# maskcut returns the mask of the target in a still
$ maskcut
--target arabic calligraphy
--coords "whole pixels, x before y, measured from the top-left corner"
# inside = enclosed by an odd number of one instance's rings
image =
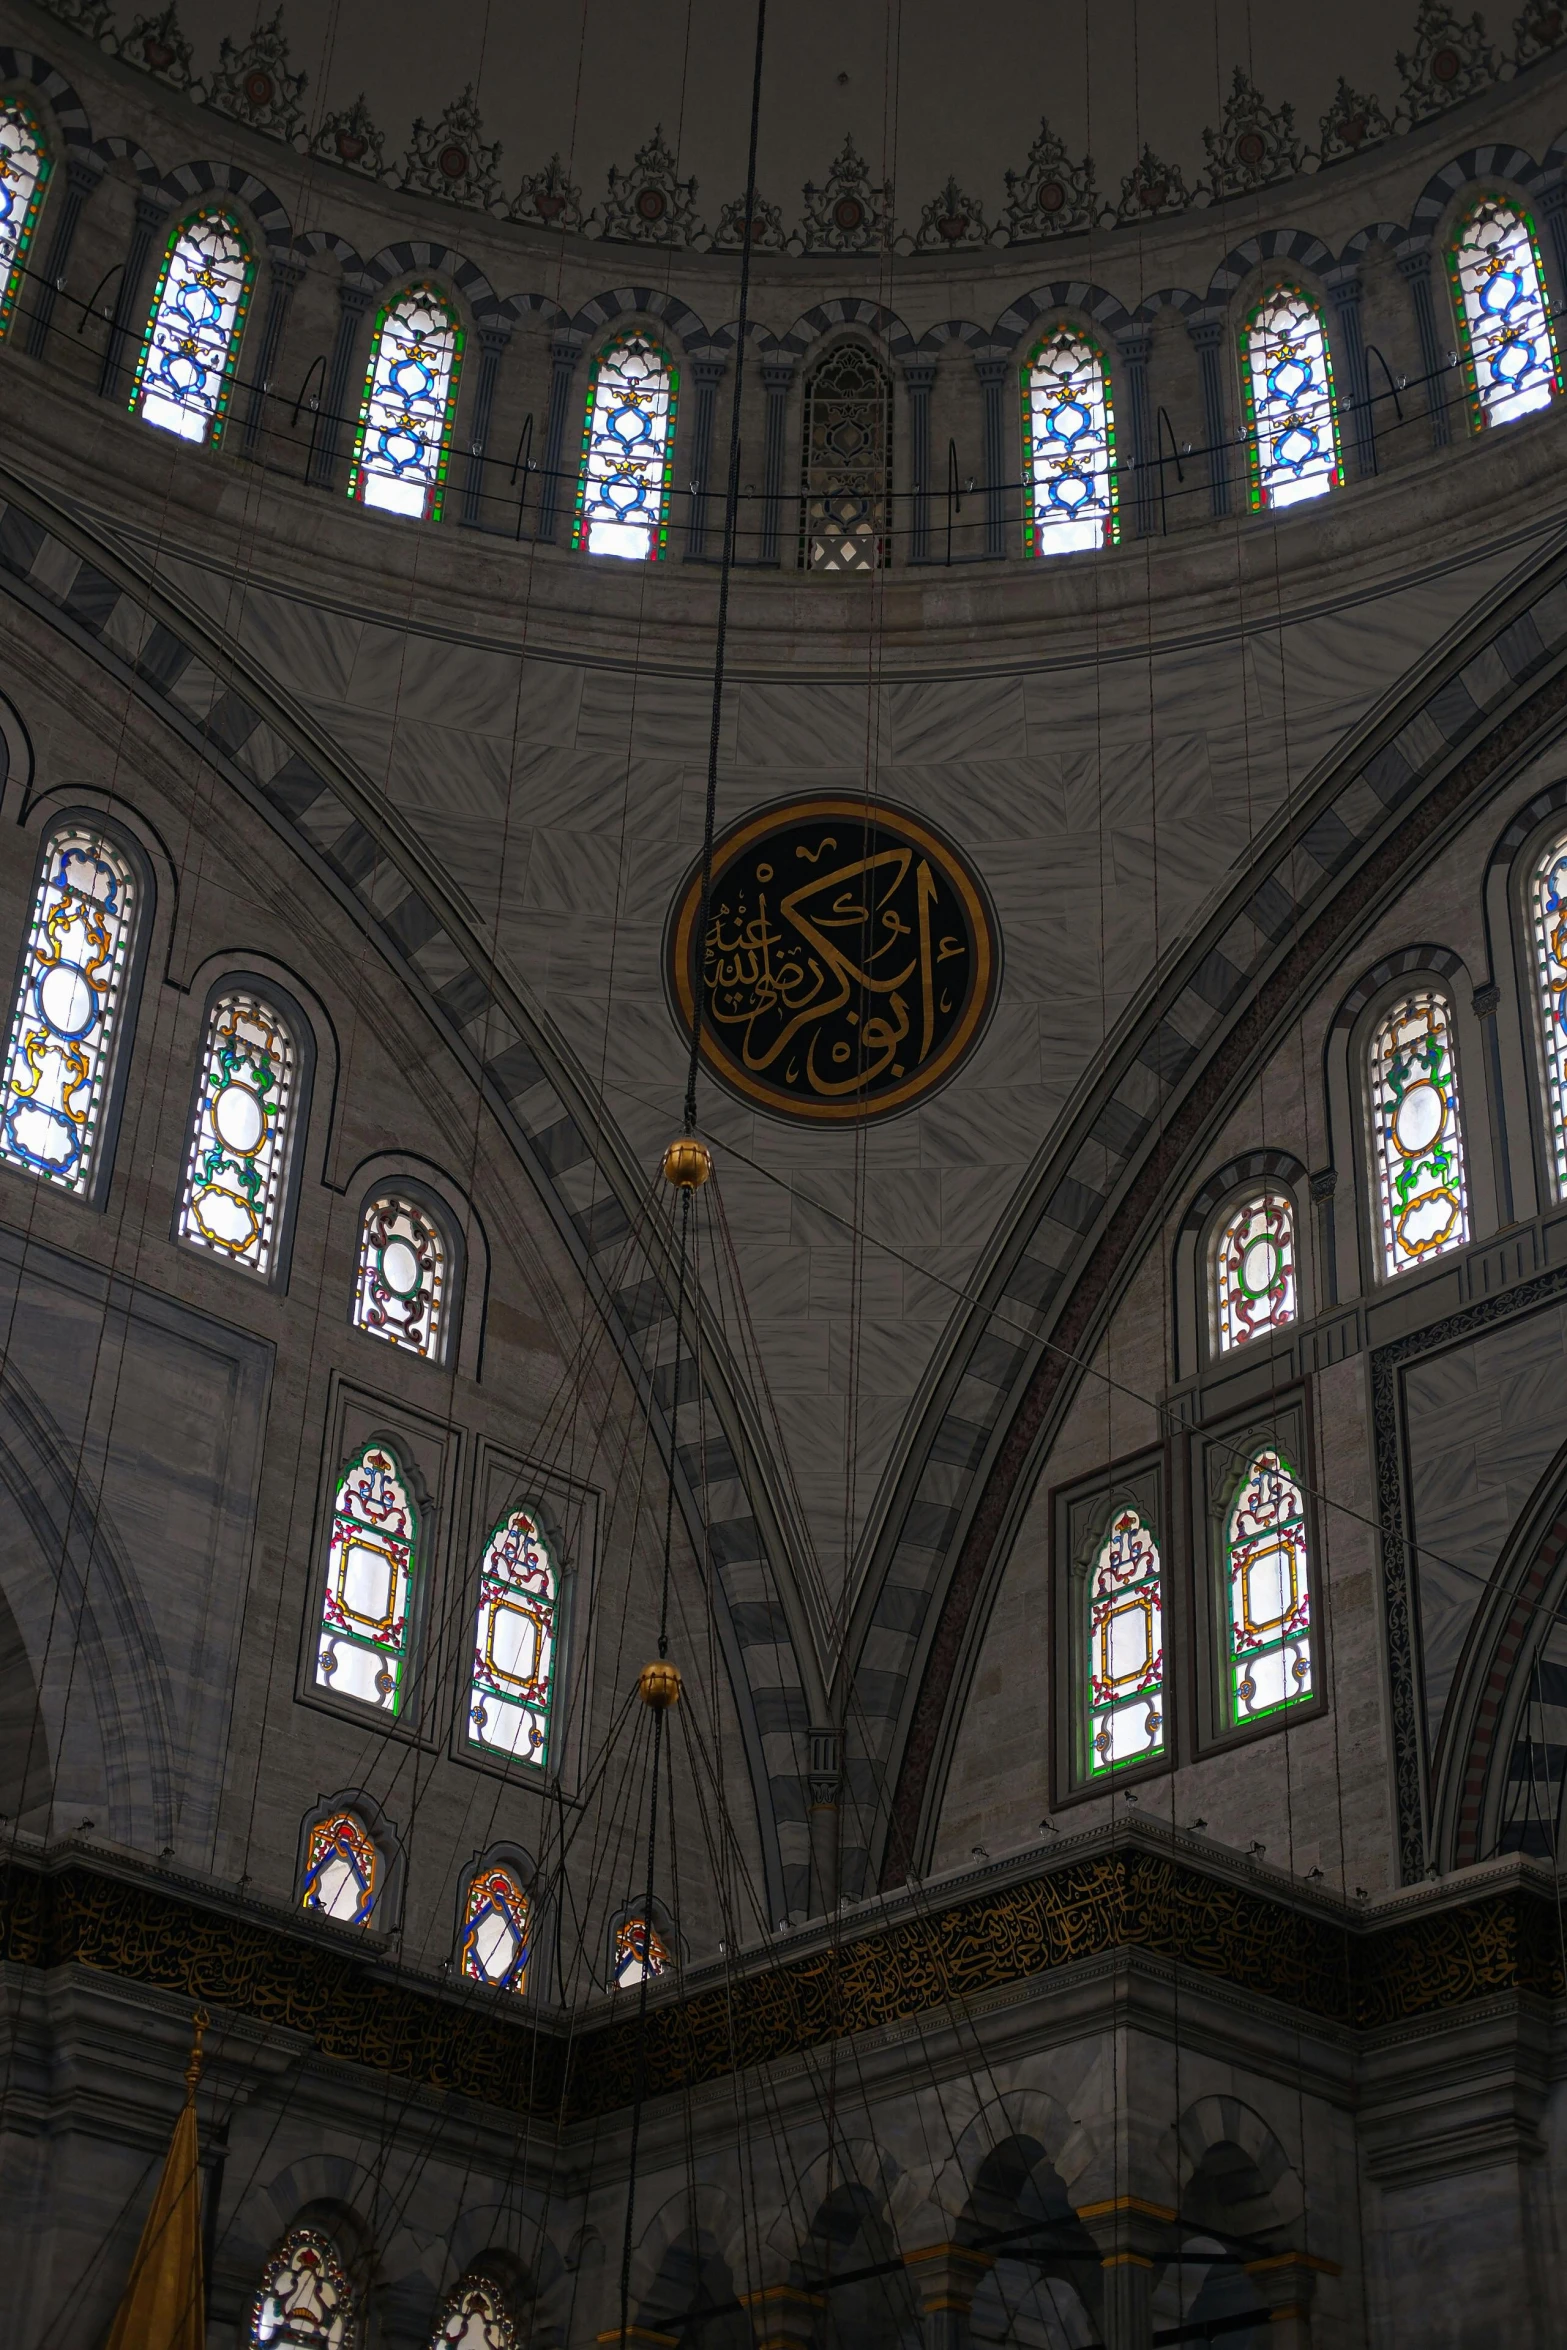
[[[692,875],[675,908],[669,943],[669,976],[678,1012],[689,1030],[700,995],[703,1063],[732,1089],[788,1116],[812,1120],[860,1118],[907,1107],[947,1076],[977,1036],[993,996],[996,956],[993,922],[979,884],[952,847],[917,818],[860,801],[822,799],[763,810],[717,842],[704,924],[700,870]]]

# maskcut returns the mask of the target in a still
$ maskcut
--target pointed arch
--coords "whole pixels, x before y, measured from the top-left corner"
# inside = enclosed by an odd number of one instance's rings
[[[1297,283],[1278,282],[1253,306],[1240,331],[1240,355],[1252,505],[1282,508],[1322,494],[1341,483],[1341,461],[1331,362],[1322,309]]]
[[[268,2256],[252,2304],[245,2340],[255,2350],[352,2350],[357,2339],[355,2297],[347,2268],[334,2237],[318,2224],[297,2224],[287,2230]]]
[[[1316,1693],[1311,1575],[1304,1500],[1297,1471],[1282,1449],[1270,1443],[1250,1453],[1236,1480],[1224,1521],[1223,1692],[1225,1719],[1230,1727],[1243,1726],[1307,1701]]]
[[[307,1830],[300,1886],[300,1906],[309,1914],[360,1927],[368,1924],[385,1887],[383,1857],[365,1822],[352,1809],[336,1808],[323,1813]]]
[[[470,1876],[465,1887],[459,1946],[459,1970],[464,1980],[519,1996],[524,1995],[535,1941],[534,1904],[515,1865],[499,1860],[485,1862]]]
[[[520,1505],[506,1512],[491,1530],[479,1567],[479,1594],[467,1705],[468,1737],[473,1746],[499,1759],[511,1759],[541,1771],[551,1768],[559,1653],[559,1575],[552,1545],[536,1509]]]
[[[240,343],[254,283],[255,259],[248,239],[233,211],[215,205],[191,213],[172,230],[162,261],[133,382],[130,407],[144,422],[198,444],[219,441],[226,419]]]
[[[319,1633],[311,1678],[315,1687],[396,1718],[404,1709],[407,1692],[414,1576],[420,1519],[410,1480],[392,1444],[376,1439],[359,1448],[337,1479],[329,1530]]]
[[[1560,365],[1535,226],[1529,211],[1501,192],[1483,192],[1471,201],[1455,224],[1448,243],[1447,261],[1473,418],[1477,429],[1504,423],[1547,406],[1561,391]]]
[[[376,321],[348,483],[348,495],[369,507],[414,519],[440,520],[465,336],[456,312],[434,284],[425,282],[406,288],[383,306]]]

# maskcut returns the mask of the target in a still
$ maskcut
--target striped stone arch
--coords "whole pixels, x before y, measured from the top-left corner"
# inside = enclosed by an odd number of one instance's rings
[[[1325,1050],[1355,1022],[1363,1010],[1383,988],[1399,978],[1413,973],[1434,974],[1445,979],[1466,976],[1467,967],[1463,957],[1454,950],[1435,944],[1415,944],[1379,961],[1355,983],[1339,1004],[1326,1031]]]
[[[918,342],[901,318],[882,305],[865,299],[834,298],[801,314],[778,344],[779,351],[801,358],[812,345],[840,325],[859,326],[878,339],[891,357],[904,361],[916,357]]]
[[[1510,144],[1490,144],[1471,149],[1449,161],[1429,180],[1411,211],[1410,234],[1433,236],[1455,198],[1468,187],[1500,179],[1511,181],[1533,192],[1541,177],[1540,167],[1526,151]]]
[[[1305,1180],[1307,1169],[1292,1153],[1269,1149],[1260,1149],[1237,1155],[1207,1177],[1190,1201],[1180,1229],[1187,1236],[1200,1230],[1227,1195],[1244,1184],[1276,1178],[1292,1184]]]
[[[244,204],[260,229],[274,261],[287,261],[293,235],[292,224],[284,205],[271,189],[254,175],[232,164],[197,161],[176,166],[157,184],[175,206],[212,195],[234,197]]]
[[[604,291],[588,301],[560,331],[560,339],[575,341],[579,349],[599,338],[605,328],[621,318],[640,316],[657,320],[663,331],[680,344],[686,355],[707,350],[713,339],[702,319],[679,298],[667,292],[643,287],[622,286]]]
[[[953,342],[964,344],[973,359],[1002,358],[1008,356],[1008,346],[996,341],[982,326],[972,321],[954,318],[932,325],[919,339],[917,350],[922,357],[931,358]]]
[[[518,292],[498,299],[497,315],[518,324],[538,317],[552,331],[559,331],[568,325],[568,315],[560,304],[551,297],[543,294]]]
[[[991,333],[994,345],[1010,352],[1029,339],[1040,320],[1066,310],[1085,316],[1112,341],[1131,325],[1131,318],[1118,298],[1093,282],[1072,280],[1055,282],[1035,288],[1009,305],[997,319]]]
[[[95,140],[89,151],[106,169],[118,162],[128,162],[139,182],[144,186],[155,187],[160,184],[163,176],[159,167],[145,149],[132,139],[115,133]]]
[[[1271,263],[1287,263],[1320,276],[1335,261],[1331,249],[1312,233],[1294,229],[1276,229],[1248,239],[1231,251],[1215,271],[1204,299],[1204,307],[1226,308],[1250,273]]]
[[[485,274],[463,254],[444,244],[416,238],[388,244],[364,263],[365,273],[377,290],[401,280],[434,272],[441,274],[465,300],[477,319],[487,319],[501,311],[501,304]]]
[[[1553,784],[1532,797],[1525,807],[1518,811],[1499,837],[1488,861],[1487,881],[1498,866],[1510,866],[1535,829],[1549,817],[1567,808],[1567,779]],[[1491,960],[1494,968],[1496,958],[1493,951]]]
[[[338,261],[343,281],[367,293],[374,293],[376,282],[369,273],[367,265],[347,239],[332,231],[317,229],[299,233],[293,240],[292,251],[305,259],[329,256]]]
[[[780,348],[770,329],[757,319],[747,320],[746,341],[757,357],[766,358],[777,356]],[[734,352],[738,339],[738,320],[732,320],[712,330],[707,348],[711,356],[726,356]]]
[[[1366,224],[1346,241],[1339,258],[1342,265],[1359,265],[1373,246],[1380,244],[1396,249],[1401,245],[1408,232],[1405,226],[1395,222],[1383,220]]]
[[[1206,307],[1206,297],[1200,297],[1185,289],[1172,287],[1158,290],[1145,297],[1131,315],[1129,325],[1134,328],[1151,326],[1162,313],[1173,310],[1189,323]]]
[[[36,53],[0,45],[0,83],[22,82],[34,88],[45,100],[65,142],[68,155],[84,155],[94,150],[91,121],[75,88],[57,68]]]

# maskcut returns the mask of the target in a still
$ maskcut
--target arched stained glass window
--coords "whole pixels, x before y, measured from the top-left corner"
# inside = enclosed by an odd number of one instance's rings
[[[395,1193],[368,1202],[363,1217],[353,1319],[359,1329],[432,1360],[442,1359],[446,1335],[446,1246],[436,1221],[421,1204]]]
[[[1091,1567],[1086,1589],[1089,1689],[1087,1774],[1094,1779],[1124,1765],[1156,1757],[1165,1747],[1164,1646],[1161,1560],[1154,1535],[1134,1508],[1118,1508]]]
[[[1395,1005],[1374,1032],[1369,1049],[1369,1075],[1384,1275],[1389,1278],[1468,1241],[1469,1225],[1464,1146],[1453,1042],[1451,1005],[1435,988],[1420,988]]]
[[[27,255],[51,167],[40,125],[30,109],[14,98],[0,104],[0,281],[0,334],[9,328],[26,272]]]
[[[655,1927],[644,1917],[625,1918],[615,1929],[613,1977],[615,1988],[633,1987],[664,1974],[669,1968],[670,1958],[667,1946]]]
[[[181,224],[172,235],[161,267],[129,404],[149,423],[195,442],[219,439],[227,411],[238,348],[252,289],[254,265],[246,240],[234,219],[223,211],[202,210]]]
[[[584,428],[573,543],[588,552],[638,560],[658,559],[666,551],[672,450],[678,387],[677,373],[665,351],[639,333],[602,350],[593,364]]]
[[[801,568],[836,572],[874,570],[888,563],[888,520],[891,489],[892,379],[873,353],[857,343],[842,343],[827,353],[806,379],[803,430]]]
[[[1470,208],[1459,225],[1449,251],[1449,267],[1463,345],[1467,382],[1478,424],[1500,424],[1546,406],[1560,388],[1559,362],[1532,219],[1500,196],[1486,195]]]
[[[264,1278],[274,1269],[289,1152],[298,1057],[290,1029],[280,1014],[260,996],[242,988],[219,995],[210,1008],[177,1227],[179,1239]]]
[[[430,2350],[517,2350],[517,2330],[499,2287],[486,2276],[466,2276],[446,2300],[431,2338]]]
[[[1218,1352],[1227,1351],[1256,1336],[1291,1323],[1298,1313],[1293,1205],[1286,1195],[1269,1189],[1234,1204],[1215,1234],[1212,1269],[1214,1330]]]
[[[531,1904],[514,1873],[505,1866],[487,1867],[474,1876],[467,1889],[461,1944],[461,1971],[466,1979],[521,1995],[525,1991],[532,1936]]]
[[[331,1521],[320,1637],[314,1673],[316,1685],[396,1716],[402,1709],[408,1658],[411,1582],[419,1514],[391,1448],[372,1442],[352,1459],[339,1479]]]
[[[44,843],[0,1092],[0,1157],[79,1196],[87,1195],[97,1170],[105,1100],[121,1038],[127,968],[140,912],[135,874],[124,852],[89,821],[73,820],[56,828]]]
[[[550,1550],[535,1517],[526,1509],[512,1510],[492,1531],[481,1565],[479,1603],[469,1705],[469,1735],[477,1745],[543,1768],[549,1765],[557,1646],[557,1578]]]
[[[1545,1119],[1556,1197],[1567,1198],[1567,837],[1554,842],[1537,866],[1531,889],[1531,927],[1536,976],[1536,997],[1545,1091]]]
[[[352,2289],[333,2240],[319,2229],[301,2226],[290,2229],[269,2257],[253,2304],[247,2340],[259,2350],[336,2350],[350,2350],[354,2338]]]
[[[1100,349],[1085,335],[1063,325],[1040,343],[1023,371],[1023,426],[1027,499],[1024,548],[1031,554],[1045,555],[1093,549],[1113,543],[1118,533],[1113,414],[1109,378]]]
[[[349,493],[367,505],[414,518],[439,520],[463,344],[462,330],[453,312],[434,288],[423,286],[404,292],[382,310],[377,322],[349,480]]]
[[[1261,1449],[1248,1464],[1231,1505],[1226,1526],[1227,1676],[1230,1716],[1237,1725],[1309,1699],[1314,1690],[1310,1581],[1303,1498],[1295,1472],[1280,1451]]]
[[[1340,483],[1338,432],[1330,358],[1320,309],[1298,289],[1280,285],[1254,308],[1241,331],[1241,358],[1253,506],[1284,507],[1326,492]]]
[[[308,1912],[353,1925],[367,1924],[379,1890],[379,1856],[371,1836],[351,1812],[332,1813],[312,1825],[307,1838],[306,1861],[301,1886],[301,1906]]]

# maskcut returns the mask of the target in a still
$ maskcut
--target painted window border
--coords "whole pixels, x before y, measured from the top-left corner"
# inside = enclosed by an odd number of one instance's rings
[[[470,1265],[464,1236],[450,1201],[428,1181],[394,1172],[383,1174],[361,1188],[353,1236],[353,1254],[348,1283],[347,1316],[349,1330],[378,1349],[424,1365],[429,1370],[450,1372],[460,1365]],[[375,1201],[399,1193],[422,1209],[437,1226],[446,1254],[443,1326],[440,1343],[434,1353],[423,1353],[379,1338],[356,1318],[365,1219]]]
[[[465,1584],[468,1597],[460,1655],[460,1675],[454,1731],[455,1749],[463,1759],[515,1782],[539,1788],[554,1785],[563,1778],[564,1690],[569,1666],[568,1647],[572,1574],[565,1557],[558,1515],[531,1484],[523,1483],[487,1521],[477,1503],[471,1517],[471,1561]],[[500,1526],[517,1511],[532,1516],[549,1551],[555,1579],[552,1664],[546,1728],[547,1760],[540,1765],[473,1738],[469,1723],[474,1691],[474,1657],[481,1598],[483,1561]]]
[[[212,978],[203,997],[170,1226],[171,1239],[184,1255],[227,1266],[228,1270],[257,1287],[286,1295],[290,1276],[318,1056],[315,1024],[297,995],[270,975],[247,966],[224,967]],[[278,1188],[273,1263],[263,1271],[222,1258],[218,1252],[191,1242],[181,1231],[185,1183],[201,1096],[208,1035],[215,1006],[221,997],[233,991],[249,991],[268,999],[289,1027],[296,1054],[293,1101],[284,1142],[284,1161]]]
[[[226,428],[239,357],[257,279],[258,270],[256,240],[236,209],[219,201],[188,206],[170,227],[146,316],[127,406],[134,420],[141,422],[140,405],[148,356],[167,280],[180,237],[192,221],[208,213],[218,214],[229,224],[245,252],[245,274],[226,350],[218,396],[213,406],[211,427],[199,442],[173,434],[188,447],[216,449],[221,445]]]
[[[1491,1135],[1490,1100],[1482,1058],[1467,1059],[1462,1043],[1461,974],[1420,964],[1379,989],[1354,1026],[1351,1073],[1356,1090],[1360,1135],[1358,1150],[1369,1262],[1365,1294],[1390,1293],[1402,1284],[1460,1262],[1486,1231],[1477,1184],[1477,1139],[1485,1151]],[[1448,1007],[1451,1061],[1462,1171],[1462,1203],[1467,1225],[1464,1235],[1412,1263],[1390,1268],[1382,1188],[1382,1167],[1372,1053],[1377,1036],[1401,1001],[1420,993],[1442,996]],[[1480,1106],[1476,1130],[1474,1102]]]
[[[1182,1590],[1169,1503],[1170,1483],[1167,1449],[1160,1445],[1129,1456],[1055,1489],[1051,1496],[1051,1688],[1050,1780],[1052,1809],[1111,1797],[1116,1790],[1170,1774],[1182,1758]],[[1152,1529],[1160,1551],[1164,1648],[1164,1743],[1160,1753],[1090,1777],[1086,1762],[1088,1728],[1086,1586],[1087,1562],[1102,1541],[1112,1510],[1129,1503]]]
[[[383,298],[372,333],[348,475],[347,495],[353,503],[392,521],[413,521],[436,525],[442,520],[468,333],[455,300],[432,280],[414,280]],[[363,492],[364,480],[375,469],[364,466],[363,453],[382,339],[387,324],[401,302],[414,296],[425,296],[444,311],[454,332],[453,353],[438,456],[423,515],[400,516],[369,504]]]
[[[38,159],[38,175],[15,246],[13,259],[0,290],[0,338],[8,334],[15,320],[20,293],[28,275],[28,259],[42,209],[55,168],[53,144],[35,102],[14,86],[0,90],[0,109],[13,110],[25,119]]]
[[[661,358],[668,374],[669,400],[664,439],[664,460],[659,511],[646,561],[654,564],[667,558],[671,503],[673,494],[680,387],[679,368],[670,349],[655,329],[622,322],[616,332],[598,346],[591,359],[574,489],[570,546],[574,552],[588,554],[584,520],[596,398],[600,370],[607,356],[639,339]]]
[[[1344,484],[1343,438],[1326,304],[1293,278],[1278,277],[1259,292],[1247,310],[1238,329],[1237,344],[1249,504],[1254,513],[1289,513],[1295,505],[1313,505],[1318,496],[1329,495]],[[1322,491],[1279,508],[1263,482],[1259,429],[1251,367],[1251,339],[1264,309],[1281,296],[1292,297],[1312,310],[1321,332],[1332,445],[1332,465]]]
[[[1241,1362],[1259,1360],[1266,1349],[1297,1329],[1307,1316],[1302,1257],[1302,1220],[1295,1185],[1286,1178],[1261,1175],[1232,1187],[1206,1220],[1202,1236],[1199,1269],[1202,1292],[1200,1305],[1204,1320],[1205,1361],[1212,1366],[1238,1367]],[[1294,1295],[1293,1312],[1286,1318],[1225,1346],[1222,1333],[1223,1303],[1221,1294],[1220,1247],[1226,1229],[1243,1209],[1255,1206],[1268,1197],[1284,1202],[1290,1222],[1290,1274]]]
[[[1071,315],[1063,315],[1039,329],[1019,369],[1023,496],[1023,557],[1030,562],[1046,559],[1047,550],[1038,543],[1040,535],[1035,492],[1032,376],[1042,352],[1050,341],[1069,334],[1093,350],[1099,365],[1106,424],[1106,458],[1109,510],[1098,549],[1062,550],[1063,553],[1100,553],[1120,543],[1121,534],[1120,485],[1117,451],[1114,372],[1102,338]]]
[[[290,1900],[297,1917],[309,1929],[364,1936],[369,1942],[393,1933],[401,1917],[406,1857],[401,1834],[378,1799],[361,1786],[348,1786],[318,1796],[300,1818]],[[362,1926],[318,1917],[303,1908],[303,1887],[312,1829],[329,1817],[345,1811],[354,1815],[375,1846],[381,1865],[379,1889]]]
[[[1297,1381],[1265,1405],[1212,1420],[1191,1434],[1190,1485],[1195,1522],[1195,1646],[1198,1658],[1195,1757],[1287,1733],[1298,1723],[1320,1719],[1331,1710],[1332,1648],[1328,1599],[1328,1566],[1313,1486],[1312,1408],[1309,1387]],[[1312,1695],[1245,1723],[1232,1722],[1228,1709],[1228,1563],[1226,1541],[1230,1509],[1246,1464],[1264,1446],[1279,1451],[1292,1468],[1302,1493],[1312,1606],[1311,1632],[1314,1687]]]
[[[1459,248],[1466,228],[1487,204],[1506,208],[1521,224],[1528,238],[1541,296],[1545,328],[1551,359],[1551,391],[1547,408],[1562,397],[1564,387],[1560,346],[1555,323],[1553,291],[1545,266],[1537,225],[1527,200],[1491,182],[1470,187],[1449,227],[1443,246],[1443,263],[1451,300],[1471,426],[1476,435],[1496,428],[1497,423],[1517,423],[1527,418],[1492,419],[1480,389],[1469,316],[1459,272]]]

